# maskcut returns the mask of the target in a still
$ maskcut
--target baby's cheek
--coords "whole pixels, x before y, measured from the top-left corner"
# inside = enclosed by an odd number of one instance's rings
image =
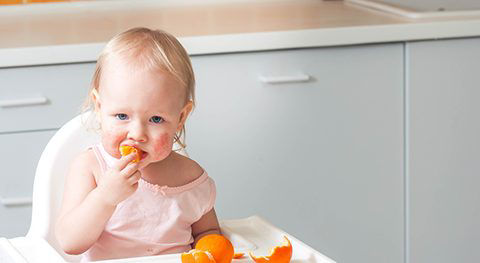
[[[102,140],[103,145],[106,151],[111,155],[117,158],[121,157],[118,147],[125,137],[124,135],[120,134],[117,132],[110,130],[105,130],[107,131],[103,131]]]
[[[159,160],[163,159],[169,155],[172,149],[173,142],[173,138],[167,134],[162,134],[156,141],[155,139],[154,146],[153,144],[155,155],[155,159]]]

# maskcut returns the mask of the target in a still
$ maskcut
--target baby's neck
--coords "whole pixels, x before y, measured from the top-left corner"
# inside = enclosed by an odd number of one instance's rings
[[[140,170],[143,179],[148,182],[153,184],[164,185],[168,185],[172,183],[170,179],[173,172],[175,168],[175,159],[176,152],[171,152],[166,158],[160,161],[153,163],[151,163],[144,168]]]

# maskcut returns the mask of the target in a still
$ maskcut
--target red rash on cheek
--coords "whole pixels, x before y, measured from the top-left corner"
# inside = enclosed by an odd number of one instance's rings
[[[173,142],[173,138],[172,138],[167,134],[162,134],[159,138],[159,139],[155,141],[153,146],[154,150],[154,151],[159,159],[162,159],[166,157],[170,152],[172,148]]]
[[[120,144],[125,137],[124,135],[116,133],[117,132],[106,130],[108,131],[103,131],[102,139],[103,145],[106,151],[111,155],[117,158],[121,158],[121,155],[118,148]]]

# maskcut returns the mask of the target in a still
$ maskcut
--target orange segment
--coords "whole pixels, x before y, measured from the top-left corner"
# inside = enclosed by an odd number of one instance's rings
[[[257,263],[289,263],[291,259],[293,250],[289,239],[285,236],[284,237],[284,243],[282,246],[278,246],[274,247],[271,251],[271,253],[269,256],[255,257],[252,252],[249,253],[250,257]]]
[[[212,255],[207,251],[203,251],[195,249],[193,249],[188,252],[184,253],[181,254],[181,259],[182,263],[215,263],[215,261]]]
[[[128,155],[133,152],[136,153],[136,158],[132,161],[133,163],[138,162],[140,161],[141,157],[141,151],[136,148],[132,146],[130,146],[124,145],[126,146],[121,146],[120,145],[119,150],[122,156],[124,156]]]
[[[196,244],[195,249],[200,250],[207,251],[211,253],[217,263],[229,263],[233,260],[234,250],[232,243],[228,239],[221,235],[215,234],[211,234],[202,237]]]

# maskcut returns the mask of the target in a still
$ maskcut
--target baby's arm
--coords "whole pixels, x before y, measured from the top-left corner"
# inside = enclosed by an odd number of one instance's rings
[[[194,248],[196,244],[200,238],[206,235],[211,234],[221,234],[219,224],[214,208],[211,209],[211,210],[201,217],[201,219],[196,222],[192,225],[192,234],[194,238],[194,242],[192,246]]]
[[[78,156],[72,164],[66,179],[61,210],[56,226],[56,236],[63,250],[69,254],[79,254],[84,252],[90,248],[99,237],[103,230],[106,223],[112,215],[119,200],[111,198],[112,194],[108,190],[109,187],[98,187],[94,177],[94,171],[91,167],[98,167],[95,157],[91,151],[87,151]],[[119,172],[123,172],[132,166],[136,168],[137,164],[127,165],[136,156],[130,155],[121,159],[126,165],[117,167]],[[129,180],[132,181],[139,179],[135,178]],[[121,176],[117,173],[115,177]],[[124,180],[128,180],[126,175]]]

